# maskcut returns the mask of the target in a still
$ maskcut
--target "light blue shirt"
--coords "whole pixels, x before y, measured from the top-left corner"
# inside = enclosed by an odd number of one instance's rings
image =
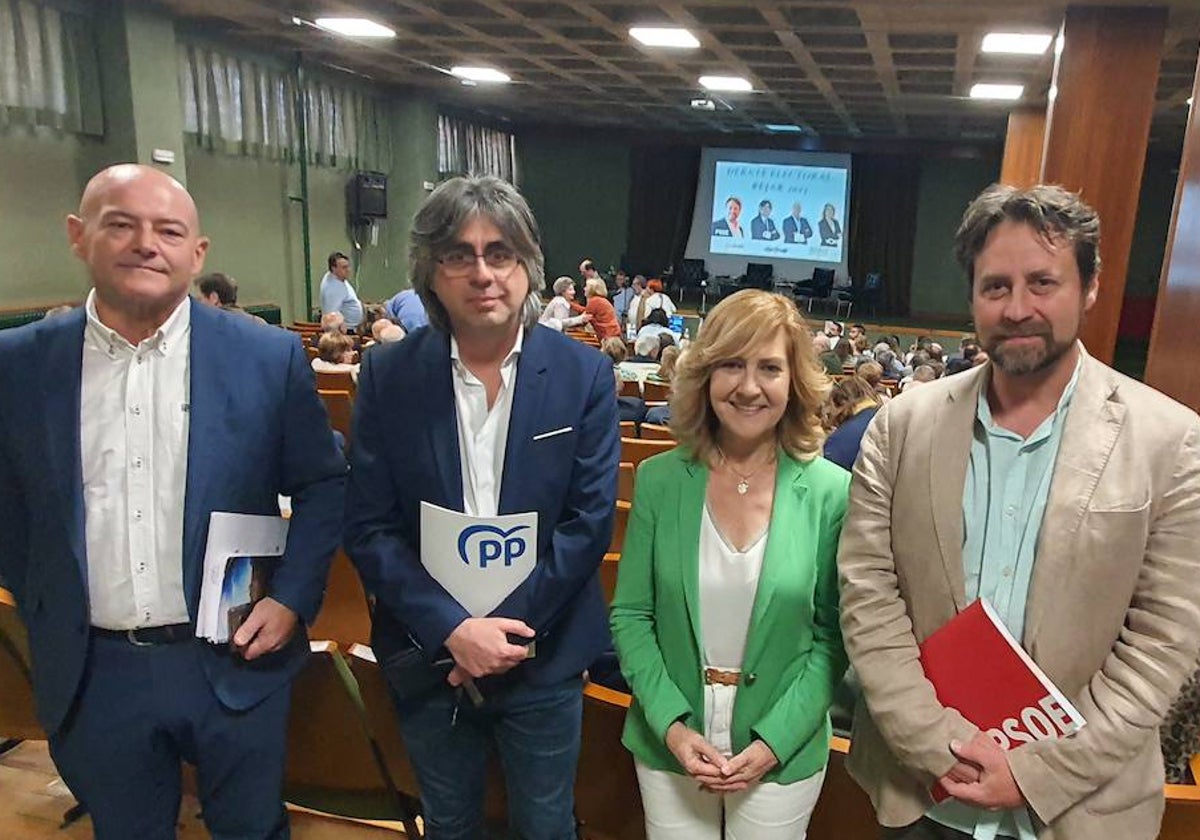
[[[428,325],[428,319],[424,305],[417,293],[411,288],[398,293],[389,300],[385,307],[389,320],[402,326],[406,333],[410,333],[419,328]]]
[[[320,301],[322,314],[337,311],[343,315],[347,328],[352,329],[356,328],[363,322],[363,308],[352,285],[347,281],[343,281],[328,272],[323,277],[320,288]]]
[[[1027,439],[996,424],[992,418],[985,385],[979,393],[963,499],[964,546],[963,557],[966,601],[985,598],[995,609],[1015,639],[1023,639],[1028,591],[1036,559],[1036,550],[1068,408],[1075,390],[1082,362],[1082,354],[1056,408]],[[1027,808],[998,812],[985,811],[948,799],[927,813],[931,819],[981,840],[990,840],[996,836],[1037,840]]]
[[[636,299],[637,295],[636,291],[629,285],[618,290],[614,295],[612,300],[616,314],[619,319],[625,319],[632,301]]]

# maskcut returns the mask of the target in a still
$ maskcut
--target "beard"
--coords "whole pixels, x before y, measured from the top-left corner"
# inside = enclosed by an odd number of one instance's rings
[[[1076,341],[1074,336],[1066,342],[1056,342],[1052,332],[1047,329],[1034,331],[1005,333],[991,337],[984,345],[984,349],[992,363],[1006,374],[1013,376],[1023,376],[1041,371],[1050,367],[1067,353]],[[1023,338],[1030,337],[1040,340],[1035,343],[1013,346],[1005,340],[1019,337]]]

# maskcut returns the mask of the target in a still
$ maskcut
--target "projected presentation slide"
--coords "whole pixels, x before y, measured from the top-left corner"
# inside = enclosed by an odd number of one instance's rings
[[[846,230],[847,168],[804,165],[789,165],[718,160],[715,164],[709,249],[711,253],[771,259],[792,259],[841,264],[844,260]]]

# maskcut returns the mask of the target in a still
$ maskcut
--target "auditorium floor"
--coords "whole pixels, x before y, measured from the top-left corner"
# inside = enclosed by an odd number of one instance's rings
[[[59,829],[62,814],[74,804],[74,800],[57,775],[44,742],[26,742],[0,757],[0,838],[7,840],[88,840],[94,836],[90,820],[85,816],[63,831]],[[379,827],[291,810],[292,840],[395,840],[404,836],[398,828]],[[179,840],[202,840],[209,836],[197,816],[198,806],[193,798],[185,796],[178,833]]]

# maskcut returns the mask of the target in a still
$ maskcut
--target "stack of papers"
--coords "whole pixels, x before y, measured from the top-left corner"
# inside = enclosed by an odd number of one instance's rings
[[[258,601],[267,594],[270,575],[276,558],[282,556],[286,545],[289,522],[281,517],[213,512],[210,519],[197,619],[196,637],[216,643],[227,643]]]

